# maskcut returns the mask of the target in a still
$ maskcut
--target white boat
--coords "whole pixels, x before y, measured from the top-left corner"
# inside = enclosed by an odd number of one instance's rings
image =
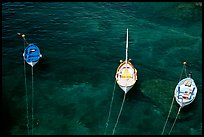
[[[187,77],[187,78],[182,79],[177,85],[175,89],[174,96],[177,102],[180,106],[181,107],[183,107],[190,104],[191,103],[192,103],[195,98],[197,93],[197,89],[196,85],[194,81],[191,77]]]
[[[115,76],[117,83],[122,90],[126,93],[133,87],[136,82],[137,78],[137,71],[134,67],[132,63],[128,59],[128,29],[127,29],[126,46],[126,59],[125,61],[121,61],[119,67],[118,65],[117,71]]]

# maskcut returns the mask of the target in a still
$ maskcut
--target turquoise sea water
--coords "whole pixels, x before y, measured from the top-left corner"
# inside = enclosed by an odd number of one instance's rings
[[[131,58],[133,64],[138,71],[138,80],[134,87],[127,93],[121,116],[116,129],[115,134],[136,135],[160,135],[162,131],[171,103],[173,93],[180,76],[182,68],[182,62],[187,60],[187,72],[191,72],[198,88],[197,96],[194,102],[181,111],[181,117],[179,117],[171,134],[176,135],[202,135],[202,37],[202,6],[196,6],[195,3],[153,2],[135,2],[131,3],[127,2],[108,3],[104,2],[45,2],[11,2],[9,3],[2,3],[2,86],[4,130],[4,134],[27,134],[25,80],[23,58],[22,54],[24,49],[23,40],[17,34],[17,32],[24,33],[28,42],[37,44],[40,49],[43,56],[40,60],[34,67],[33,81],[34,85],[34,122],[33,133],[39,135],[59,135],[63,134],[76,135],[80,134],[93,135],[99,135],[104,134],[113,89],[115,80],[114,76],[120,59],[125,59],[125,51],[126,29],[129,28],[129,58]],[[123,99],[124,92],[116,84],[113,104],[107,134],[111,134]],[[28,91],[29,107],[29,115],[31,112],[31,102],[32,82],[31,67],[26,63],[26,75]],[[165,134],[169,131],[175,117],[171,115]],[[178,106],[175,101],[173,114],[178,110]]]

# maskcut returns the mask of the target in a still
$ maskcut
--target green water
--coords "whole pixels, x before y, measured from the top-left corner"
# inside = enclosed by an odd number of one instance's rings
[[[2,3],[2,87],[4,126],[4,133],[13,135],[20,134],[27,134],[26,119],[26,106],[25,81],[23,58],[23,41],[21,37],[18,37],[17,32],[24,33],[28,42],[33,42],[37,44],[40,49],[43,56],[34,67],[34,124],[33,133],[39,135],[62,135],[66,134],[73,135],[99,135],[104,134],[105,126],[108,115],[111,98],[115,80],[114,76],[120,59],[125,59],[125,50],[126,30],[128,27],[129,33],[129,56],[138,72],[138,80],[134,87],[127,93],[123,110],[116,129],[115,134],[136,135],[160,135],[162,131],[171,103],[171,99],[182,69],[182,62],[187,60],[187,72],[191,72],[198,88],[197,96],[194,102],[181,112],[182,117],[178,119],[176,124],[171,134],[176,135],[202,135],[202,129],[202,31],[202,7],[194,5],[196,3],[150,2],[115,2],[108,3],[104,2],[44,2],[11,2],[7,3]],[[111,134],[123,99],[124,92],[116,84],[115,93],[107,134]],[[31,67],[26,63],[26,70],[29,104],[29,120],[31,117],[31,98],[32,86]],[[169,131],[174,119],[171,116],[165,135]],[[160,97],[162,92],[165,92],[164,96]],[[174,107],[179,108],[175,102]]]

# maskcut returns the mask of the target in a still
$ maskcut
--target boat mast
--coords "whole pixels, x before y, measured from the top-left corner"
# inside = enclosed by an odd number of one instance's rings
[[[126,42],[126,61],[125,59],[126,66],[126,70],[127,70],[128,56],[128,29],[127,27],[127,31]],[[126,82],[125,91],[125,95],[127,92],[127,84]],[[127,72],[126,74],[126,79],[127,77]]]
[[[127,27],[127,31],[126,44],[126,63],[127,65],[128,57],[128,29]]]

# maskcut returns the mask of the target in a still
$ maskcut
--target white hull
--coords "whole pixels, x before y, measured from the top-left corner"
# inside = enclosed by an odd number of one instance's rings
[[[134,85],[126,87],[124,86],[120,86],[119,84],[119,86],[126,94]]]
[[[196,96],[197,92],[197,88],[193,79],[191,78],[186,78],[182,80],[178,83],[178,84],[175,89],[174,96],[176,100],[177,103],[182,107],[183,107],[192,103],[194,100]],[[188,82],[192,84],[189,84],[189,86],[185,83],[189,83]]]
[[[124,62],[120,64],[118,68],[115,76],[117,83],[122,90],[126,93],[133,87],[136,82],[137,78],[137,71],[130,62],[127,63],[127,67],[126,64],[126,63],[124,60]]]
[[[38,61],[34,62],[26,62],[33,67]]]

